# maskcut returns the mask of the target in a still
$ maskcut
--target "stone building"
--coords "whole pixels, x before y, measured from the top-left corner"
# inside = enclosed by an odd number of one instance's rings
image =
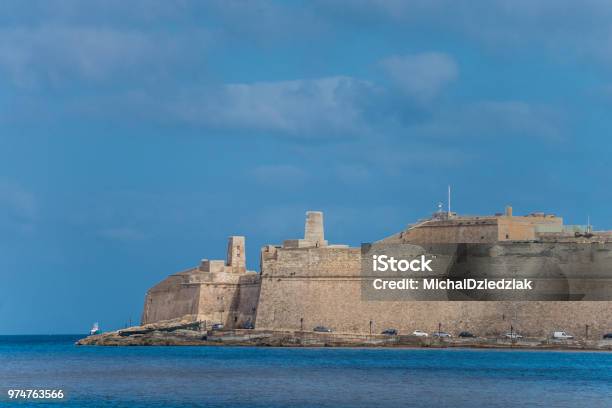
[[[172,275],[149,290],[146,294],[142,322],[144,324],[184,317],[190,317],[195,320],[214,322],[222,322],[230,326],[239,326],[249,322],[254,322],[259,292],[259,274],[246,269],[245,237],[239,236],[233,236],[228,239],[227,260],[215,260],[203,259],[198,266]]]
[[[339,332],[367,334],[372,327],[376,333],[388,327],[397,328],[401,333],[410,333],[416,329],[434,331],[440,323],[446,331],[456,332],[467,330],[482,335],[495,335],[506,332],[511,326],[525,335],[543,336],[555,330],[571,331],[579,337],[587,324],[594,336],[612,330],[612,303],[608,301],[380,301],[365,299],[362,292],[361,249],[331,244],[325,239],[322,212],[307,212],[304,238],[285,240],[282,245],[265,245],[260,252],[260,274],[245,269],[244,237],[230,237],[227,261],[202,261],[199,267],[172,275],[147,292],[143,317],[143,324],[190,315],[193,319],[221,322],[230,327],[240,327],[247,322],[254,322],[257,329],[284,330],[310,330],[319,324]],[[509,206],[505,212],[489,216],[460,216],[454,213],[440,212],[378,242],[424,245],[431,244],[485,245],[497,268],[510,275],[527,259],[537,268],[538,262],[559,264],[560,269],[577,266],[579,273],[596,270],[608,279],[612,276],[612,235],[608,232],[592,232],[589,226],[564,226],[562,218],[542,213],[516,217]]]

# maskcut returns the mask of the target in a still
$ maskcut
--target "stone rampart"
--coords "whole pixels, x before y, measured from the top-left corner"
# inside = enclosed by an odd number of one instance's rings
[[[456,334],[465,330],[484,336],[493,336],[508,332],[511,327],[526,336],[546,336],[557,330],[569,331],[578,337],[582,337],[588,324],[590,336],[599,336],[612,330],[612,302],[604,301],[522,301],[370,301],[362,298],[360,252],[359,248],[337,249],[317,248],[297,249],[266,247],[262,250],[261,292],[257,318],[257,329],[286,330],[309,330],[318,325],[326,326],[338,332],[355,333],[369,333],[371,320],[373,333],[378,333],[386,328],[396,328],[402,333],[410,333],[417,329],[432,332],[441,324],[442,329]]]
[[[224,323],[228,328],[241,327],[250,322],[255,323],[257,329],[276,330],[309,330],[322,324],[337,332],[366,334],[379,332],[386,328],[394,328],[405,334],[415,330],[436,331],[440,324],[443,330],[455,333],[469,331],[482,336],[495,336],[509,331],[511,326],[525,336],[544,337],[555,331],[566,331],[583,338],[587,328],[592,339],[612,330],[612,301],[406,301],[368,300],[362,295],[361,249],[328,244],[324,235],[322,213],[308,212],[303,239],[286,240],[283,246],[266,245],[261,252],[261,275],[245,270],[244,237],[230,237],[227,260],[204,260],[198,267],[170,276],[147,292],[142,320],[144,324],[189,316],[197,320]],[[504,277],[552,265],[561,272],[594,273],[607,277],[612,260],[612,248],[608,244],[610,233],[598,233],[576,236],[566,233],[546,232],[532,239],[533,225],[553,226],[549,230],[562,230],[561,218],[540,214],[518,217],[509,210],[505,215],[482,217],[458,217],[454,214],[420,223],[383,241],[419,244],[457,243],[461,246],[476,244],[467,272],[482,271]],[[516,235],[522,239],[511,242]]]
[[[176,274],[170,276],[149,290],[146,295],[144,309],[142,317],[142,324],[148,324],[165,320],[179,319],[189,315],[192,319],[214,323],[221,323],[230,328],[241,327],[249,322],[254,323],[260,287],[259,274],[246,270],[245,253],[245,241],[244,237],[233,236],[228,241],[227,260],[203,260],[199,267]]]

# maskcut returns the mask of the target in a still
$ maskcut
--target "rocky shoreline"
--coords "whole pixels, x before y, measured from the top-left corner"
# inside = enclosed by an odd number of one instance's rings
[[[204,322],[176,320],[132,327],[116,331],[89,336],[78,341],[76,345],[111,346],[258,346],[281,347],[403,347],[426,348],[505,348],[551,350],[597,350],[612,351],[612,340],[558,340],[531,338],[525,338],[513,341],[505,338],[446,338],[418,337],[410,335],[389,336],[376,334],[320,333],[308,331],[282,331],[234,329],[230,330],[211,330],[205,326]]]

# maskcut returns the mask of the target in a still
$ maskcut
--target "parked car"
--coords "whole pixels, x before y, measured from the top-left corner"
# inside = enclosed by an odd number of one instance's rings
[[[248,329],[250,330],[254,329],[254,325],[253,322],[249,320],[250,321],[245,322],[243,326],[244,329]]]
[[[523,338],[523,336],[515,332],[509,332],[504,335],[506,338],[513,339],[518,339]]]
[[[387,328],[389,329],[385,329],[381,334],[386,335],[394,336],[398,334],[398,332],[397,330],[392,328]]]
[[[416,330],[411,334],[418,337],[428,337],[428,333],[424,332],[420,330]]]
[[[476,337],[475,335],[470,332],[466,331],[463,331],[459,333],[458,337],[465,338],[472,338]]]
[[[557,331],[553,332],[553,337],[555,339],[572,339],[575,337],[563,331]]]
[[[603,339],[612,339],[612,333],[607,333],[603,335]]]
[[[224,327],[225,326],[221,323],[215,323],[211,326],[212,330],[222,330]]]
[[[314,333],[315,332],[322,332],[331,333],[332,331],[331,329],[324,326],[317,326],[313,328]]]
[[[445,338],[449,338],[453,336],[449,333],[440,331],[441,332],[435,332],[431,335],[433,335],[433,337]]]

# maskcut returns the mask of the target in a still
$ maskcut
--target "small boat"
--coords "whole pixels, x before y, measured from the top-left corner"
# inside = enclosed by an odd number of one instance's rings
[[[90,335],[94,335],[99,334],[100,330],[99,329],[99,323],[97,322],[95,322],[92,327],[90,331]]]

